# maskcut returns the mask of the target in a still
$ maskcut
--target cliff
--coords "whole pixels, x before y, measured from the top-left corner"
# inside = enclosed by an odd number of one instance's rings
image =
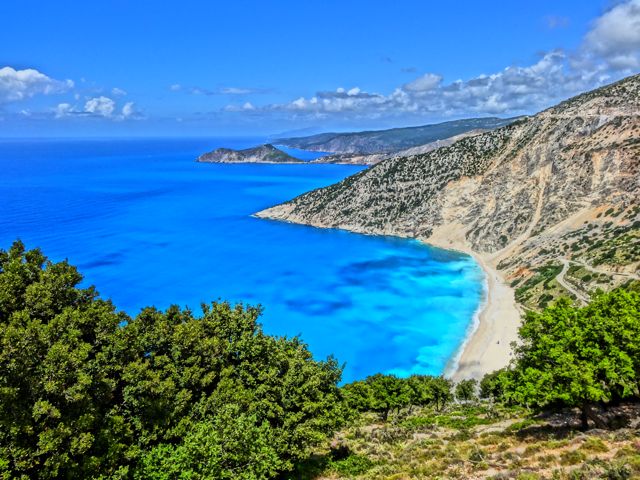
[[[638,277],[640,248],[640,74],[581,95],[531,117],[523,118],[507,126],[463,139],[451,145],[422,154],[391,158],[334,185],[313,191],[257,214],[262,217],[365,233],[414,237],[442,246],[476,252],[501,269],[504,277],[515,287],[522,303],[533,308],[543,306],[552,296],[565,294],[584,300],[594,284],[607,288]],[[543,293],[540,283],[544,280],[546,287],[555,287],[554,293]]]

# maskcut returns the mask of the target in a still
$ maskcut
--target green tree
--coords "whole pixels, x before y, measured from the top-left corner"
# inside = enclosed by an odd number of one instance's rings
[[[410,389],[405,381],[393,375],[376,374],[367,378],[366,381],[371,389],[371,409],[381,414],[382,419],[386,421],[390,412],[394,409],[398,411],[403,407],[409,405],[411,396]]]
[[[431,393],[436,410],[441,410],[449,403],[453,400],[452,389],[452,382],[448,379],[441,377],[435,377],[430,384]]]
[[[258,424],[256,416],[247,414],[237,405],[226,405],[209,420],[193,424],[179,445],[163,443],[155,446],[143,455],[140,468],[136,471],[136,478],[147,480],[196,479],[203,480],[262,480],[273,478],[282,467],[278,453],[274,447],[274,433],[267,423]]]
[[[412,405],[421,406],[427,406],[435,402],[434,393],[432,387],[432,382],[434,382],[434,377],[423,375],[411,375],[406,381],[410,388],[411,394],[410,400]]]
[[[356,381],[346,385],[342,389],[346,403],[349,408],[357,412],[363,412],[372,410],[373,406],[373,399],[371,386],[365,381]]]
[[[606,426],[593,409],[596,404],[638,395],[640,365],[640,294],[619,289],[595,297],[590,304],[582,308],[575,307],[567,299],[562,299],[541,313],[528,312],[519,333],[522,342],[516,347],[516,357],[511,394],[517,402],[541,408],[557,405],[581,408],[583,427],[588,425],[589,418],[599,427]]]
[[[457,383],[455,389],[455,396],[458,401],[470,401],[476,399],[476,391],[478,383],[476,379],[465,379],[467,380],[462,380]]]
[[[333,433],[345,417],[345,409],[338,384],[342,371],[334,358],[316,362],[305,344],[297,338],[276,338],[264,334],[258,321],[261,309],[219,302],[203,306],[200,317],[174,306],[164,312],[147,307],[135,319],[116,311],[112,303],[100,299],[93,288],[78,288],[82,276],[66,262],[50,263],[39,250],[27,251],[19,241],[6,252],[0,250],[0,477],[15,478],[270,478],[306,457],[312,447]]]
[[[491,399],[499,401],[507,402],[509,401],[507,393],[511,387],[510,386],[512,375],[511,369],[504,368],[499,370],[486,374],[480,382],[480,397],[484,399]]]

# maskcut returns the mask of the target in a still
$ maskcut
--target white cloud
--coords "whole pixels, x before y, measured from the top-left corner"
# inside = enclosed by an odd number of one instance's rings
[[[61,118],[67,116],[72,113],[73,109],[72,105],[68,103],[59,103],[55,110],[55,117],[57,118]]]
[[[190,94],[195,95],[215,96],[218,95],[242,95],[265,94],[270,92],[273,90],[262,88],[232,87],[223,87],[212,89],[197,86],[189,87],[185,87],[179,84],[174,84],[169,87],[170,91],[177,92],[183,91]]]
[[[0,104],[5,103],[23,100],[41,94],[46,95],[66,92],[74,87],[74,82],[70,80],[55,80],[40,72],[34,69],[15,70],[14,68],[7,66],[0,69]]]
[[[556,15],[547,15],[544,19],[545,25],[551,30],[559,29],[567,27],[570,23],[570,19],[568,17]]]
[[[145,117],[136,109],[134,102],[126,102],[118,112],[118,107],[114,99],[103,96],[88,99],[82,107],[74,106],[69,103],[59,103],[53,110],[55,118],[82,117],[93,117],[109,119],[115,121],[131,119],[140,119]]]
[[[630,0],[624,3],[618,4],[595,21],[592,28],[587,34],[585,40],[585,46],[587,53],[603,58],[612,69],[635,69],[640,68],[640,0]]]
[[[117,97],[120,96],[126,96],[127,94],[128,93],[124,90],[117,87],[113,87],[111,91],[112,95]]]
[[[403,86],[404,90],[412,92],[421,92],[428,91],[432,90],[438,86],[442,80],[442,76],[430,73],[427,73],[408,83]]]
[[[244,95],[248,94],[255,93],[254,89],[245,88],[231,87],[224,87],[219,90],[219,93],[227,95]]]
[[[478,75],[472,78],[445,83],[439,74],[426,73],[386,94],[365,91],[357,87],[348,90],[340,87],[333,91],[320,91],[311,96],[300,97],[288,103],[261,107],[263,112],[293,112],[297,117],[322,118],[333,115],[341,120],[350,120],[404,117],[417,117],[421,120],[483,115],[513,115],[534,113],[571,96],[597,87],[638,71],[640,67],[640,0],[628,0],[615,6],[593,22],[580,47],[575,51],[554,50],[542,54],[538,60],[526,66],[510,66],[497,72]],[[550,21],[556,28],[566,23],[566,19],[555,18]]]
[[[111,117],[116,108],[115,103],[112,99],[104,96],[92,98],[85,103],[84,112],[92,114],[96,116]]]
[[[536,63],[523,67],[508,67],[497,73],[480,75],[465,81],[457,80],[446,85],[437,74],[425,74],[387,94],[365,92],[359,88],[347,90],[340,88],[332,92],[318,92],[314,97],[300,97],[288,104],[272,105],[265,109],[273,111],[291,111],[316,117],[320,115],[347,114],[354,118],[373,118],[414,115],[438,118],[473,115],[511,115],[534,112],[575,94],[608,82],[611,78],[601,72],[577,71],[571,69],[568,55],[560,50],[545,53]]]
[[[136,113],[134,102],[127,102],[122,108],[122,117],[127,118],[129,118],[137,114]]]
[[[247,101],[243,104],[239,106],[237,105],[228,105],[225,107],[225,111],[232,112],[245,112],[257,110],[257,109],[252,103]]]

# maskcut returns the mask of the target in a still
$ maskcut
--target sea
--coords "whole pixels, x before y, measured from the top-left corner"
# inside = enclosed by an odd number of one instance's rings
[[[313,189],[329,185],[361,170],[363,166],[327,165],[208,164],[195,162],[197,155],[218,147],[247,148],[265,141],[257,138],[205,138],[157,139],[0,139],[0,249],[7,249],[15,239],[21,239],[28,248],[40,247],[54,262],[66,259],[84,274],[83,285],[95,285],[102,297],[112,299],[117,308],[135,316],[146,305],[163,309],[175,304],[198,311],[201,303],[222,300],[263,306],[261,322],[266,333],[281,336],[300,336],[318,360],[333,354],[344,367],[343,383],[380,372],[406,376],[413,374],[442,374],[455,357],[473,325],[484,294],[484,273],[471,257],[456,252],[433,248],[414,240],[358,234],[254,218],[252,214]],[[312,152],[295,152],[309,161],[319,155]]]

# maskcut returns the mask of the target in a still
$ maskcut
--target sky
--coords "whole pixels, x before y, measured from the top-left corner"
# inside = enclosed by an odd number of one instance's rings
[[[239,136],[293,134],[385,128],[433,123],[461,118],[532,114],[563,99],[640,71],[640,0],[435,1],[417,0],[376,1],[292,0],[273,1],[119,0],[80,2],[74,0],[0,2],[0,137]]]

